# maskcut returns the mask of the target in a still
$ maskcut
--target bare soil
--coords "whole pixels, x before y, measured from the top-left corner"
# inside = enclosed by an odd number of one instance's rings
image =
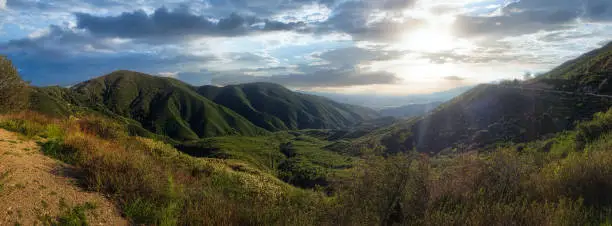
[[[22,138],[16,134],[0,129],[0,225],[37,225],[42,223],[47,219],[54,219],[77,205],[92,204],[95,208],[86,212],[88,225],[128,225],[127,221],[122,217],[115,205],[102,195],[98,193],[85,191],[77,185],[74,168],[42,154],[38,145],[33,141]]]

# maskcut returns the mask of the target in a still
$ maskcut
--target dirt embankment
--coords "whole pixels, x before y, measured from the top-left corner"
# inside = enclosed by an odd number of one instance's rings
[[[67,212],[78,206],[88,206],[91,210],[86,210],[87,222],[91,225],[128,225],[127,221],[123,219],[115,206],[108,200],[100,194],[85,191],[77,185],[77,181],[73,177],[75,171],[69,166],[42,154],[39,147],[35,142],[22,139],[16,134],[0,129],[0,225],[31,225],[40,224],[51,219],[55,219],[59,216],[65,216]]]

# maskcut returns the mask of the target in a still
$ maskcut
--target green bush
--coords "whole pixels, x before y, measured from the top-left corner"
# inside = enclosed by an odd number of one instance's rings
[[[586,144],[593,141],[599,139],[603,135],[611,131],[612,131],[612,109],[606,112],[600,112],[595,114],[593,120],[584,122],[578,124],[576,128],[576,136],[578,148],[580,149],[584,148]]]
[[[28,137],[32,137],[42,135],[44,135],[47,129],[46,126],[39,123],[27,120],[19,119],[10,119],[6,120],[0,120],[0,128],[19,133],[24,135]]]
[[[4,57],[0,55],[0,113],[23,110],[29,104],[28,100],[29,94],[29,90],[27,84],[21,78],[18,73],[17,69],[12,65],[11,61]]]
[[[79,157],[79,152],[73,148],[63,143],[63,140],[57,138],[55,139],[51,139],[45,142],[40,144],[42,152],[46,155],[62,161],[69,164],[74,164],[78,163]]]
[[[71,208],[65,207],[65,209],[61,215],[57,217],[57,225],[72,226],[87,226],[88,224],[87,219],[86,212],[98,208],[92,203],[84,203],[86,204],[76,206]]]
[[[324,186],[328,185],[327,176],[329,172],[328,170],[320,166],[316,165],[312,163],[308,160],[301,157],[291,158],[283,161],[279,166],[279,177],[283,180],[289,183],[300,187],[307,188],[313,188],[316,186]]]
[[[128,133],[127,126],[118,122],[113,120],[95,116],[87,116],[82,118],[77,121],[82,131],[89,134],[95,135],[101,138],[108,139],[117,139],[127,137]]]

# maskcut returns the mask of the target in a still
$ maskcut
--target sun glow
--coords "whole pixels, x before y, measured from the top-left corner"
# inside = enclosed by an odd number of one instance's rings
[[[454,49],[457,48],[458,40],[452,35],[452,28],[455,18],[450,16],[437,16],[428,13],[420,15],[426,22],[421,27],[403,34],[402,38],[398,43],[398,47],[404,49],[423,52],[436,52]]]
[[[399,43],[400,48],[404,49],[411,50],[426,52],[436,52],[453,49],[455,47],[454,43],[454,39],[447,31],[433,27],[429,27],[427,28],[419,29],[415,31],[405,34],[403,39]]]

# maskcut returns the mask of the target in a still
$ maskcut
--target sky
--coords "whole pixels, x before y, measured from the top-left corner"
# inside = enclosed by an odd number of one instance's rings
[[[612,0],[327,0],[79,0],[0,0],[0,53],[13,61],[24,79],[41,86],[52,85],[67,86],[121,69],[138,71],[156,75],[176,78],[194,85],[222,85],[251,82],[275,82],[297,90],[353,94],[404,95],[436,92],[479,83],[518,78],[547,71],[555,66],[612,40]]]

